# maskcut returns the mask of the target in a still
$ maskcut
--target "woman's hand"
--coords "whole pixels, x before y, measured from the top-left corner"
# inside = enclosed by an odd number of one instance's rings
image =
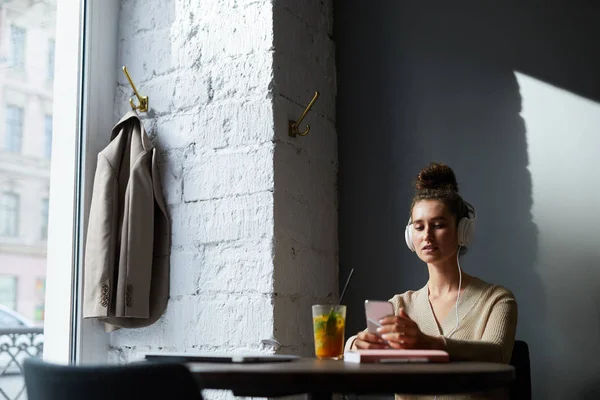
[[[353,347],[360,349],[384,349],[391,348],[387,344],[381,337],[376,334],[371,333],[364,331],[362,331],[357,334],[357,337],[353,345]]]
[[[418,326],[405,312],[403,308],[400,308],[399,315],[386,317],[379,321],[382,326],[377,329],[378,334],[389,343],[389,347],[397,349],[442,349],[445,347],[442,339],[422,333]]]

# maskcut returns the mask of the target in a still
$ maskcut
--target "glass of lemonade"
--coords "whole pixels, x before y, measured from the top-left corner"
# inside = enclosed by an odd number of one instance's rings
[[[346,312],[346,305],[313,305],[312,308],[315,349],[317,359],[331,359],[338,360],[343,358],[344,346],[344,336]]]

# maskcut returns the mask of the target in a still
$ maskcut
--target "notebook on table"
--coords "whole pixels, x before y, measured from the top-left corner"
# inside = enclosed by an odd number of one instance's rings
[[[419,350],[397,349],[375,349],[371,350],[352,350],[344,353],[344,361],[351,363],[399,363],[422,362],[440,363],[449,362],[450,358],[447,352],[440,350]]]

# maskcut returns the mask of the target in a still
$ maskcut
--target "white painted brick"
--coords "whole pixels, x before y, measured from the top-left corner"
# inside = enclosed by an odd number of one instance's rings
[[[119,49],[119,58],[123,59],[144,60],[141,63],[137,62],[127,65],[128,70],[139,91],[144,86],[146,81],[154,76],[164,74],[179,64],[172,64],[171,53],[172,39],[169,27],[153,30],[132,36],[127,41],[123,41]],[[128,81],[124,73],[118,73],[119,84],[124,85],[129,85]],[[152,57],[148,57],[147,54],[152,54]]]
[[[222,151],[202,156],[198,163],[192,164],[184,170],[184,201],[190,201],[205,200],[214,198],[253,193],[260,191],[273,190],[273,145],[269,143],[256,149],[233,153]]]
[[[309,157],[331,162],[331,168],[337,169],[337,145],[338,147],[336,127],[333,122],[317,112],[321,109],[315,107],[321,99],[320,97],[312,110],[305,119],[300,129],[305,131],[307,123],[312,128],[306,136],[293,138],[288,135],[288,128],[289,120],[297,120],[301,114],[304,106],[301,107],[287,99],[277,95],[274,99],[275,131],[278,140],[297,149],[302,153]]]
[[[171,25],[175,17],[175,0],[163,0],[159,1],[153,0],[121,0],[121,6],[119,16],[119,37],[125,41],[140,33],[167,28]]]
[[[149,109],[152,114],[163,114],[170,111],[172,105],[174,92],[175,82],[173,74],[169,74],[157,77],[156,77],[148,81],[141,85],[134,81],[138,90],[141,94],[149,97]],[[126,99],[133,96],[137,105],[138,102],[133,93],[132,88],[131,90],[128,85],[122,87],[126,88]],[[123,104],[128,106],[128,101],[122,101]]]
[[[189,245],[195,243],[207,243],[250,238],[264,238],[272,236],[273,226],[273,195],[270,191],[251,195],[175,205],[171,207],[172,230],[172,242],[173,246],[182,245]]]
[[[213,93],[213,100],[217,101],[253,98],[257,100],[265,99],[270,97],[271,89],[273,78],[273,54],[269,51],[262,51],[238,57],[222,59],[209,64],[202,69],[202,73],[211,77],[211,85]]]
[[[152,346],[140,345],[134,345],[130,346],[110,347],[108,353],[108,364],[116,364],[120,365],[143,361],[146,353],[153,351]]]
[[[133,347],[146,346],[154,348],[165,346],[166,341],[168,341],[164,334],[167,323],[168,322],[167,317],[171,304],[170,301],[165,312],[157,322],[150,326],[137,329],[122,329],[110,334],[110,344],[114,347]]]
[[[200,345],[205,345],[225,348],[251,346],[258,346],[261,340],[272,335],[273,323],[271,298],[263,296],[250,296],[230,294],[215,294],[208,296],[181,296],[172,298],[167,311],[164,316],[165,324],[164,334],[170,343],[176,344],[180,351]]]
[[[159,163],[160,174],[162,178],[161,180],[164,197],[167,204],[178,204],[182,202],[183,196],[183,166],[182,161],[184,157],[183,154],[184,150],[170,150],[172,151],[160,154]]]
[[[202,1],[187,5],[178,13],[171,29],[174,42],[171,53],[174,65],[187,66],[199,66],[214,62],[219,59],[237,57],[254,53],[268,51],[272,46],[272,3],[265,1],[260,1],[241,7],[236,7],[236,1]]]
[[[315,297],[329,297],[332,301],[337,298],[338,268],[338,258],[337,251],[318,251],[311,246],[288,237],[282,234],[276,233],[275,241],[274,280],[274,291],[279,295],[296,295],[300,294]]]
[[[271,238],[259,240],[224,242],[186,248],[182,251],[173,251],[171,255],[171,280],[170,293],[172,297],[182,295],[192,295],[202,293],[233,292],[261,294],[269,294],[273,292],[273,247]]]
[[[275,35],[275,45],[277,50],[274,55],[276,92],[302,105],[307,104],[316,89],[321,92],[321,97],[313,108],[315,112],[325,115],[329,120],[335,120],[335,98],[336,94],[335,71],[335,54],[334,43],[330,37],[322,33],[307,28],[306,23],[293,15],[285,8],[276,7],[275,24],[277,35]],[[287,46],[286,43],[294,43],[293,47]]]
[[[274,312],[275,326],[274,337],[284,346],[292,345],[297,346],[305,344],[314,343],[314,334],[312,322],[312,304],[327,304],[326,300],[322,298],[316,298],[304,296],[302,297],[297,296],[293,297],[289,296],[276,296],[274,300]]]
[[[130,86],[118,85],[116,89],[115,98],[114,113],[114,117],[115,123],[128,111],[131,109],[128,100],[132,95],[133,93],[129,87]]]
[[[208,104],[202,108],[197,116],[197,120],[191,133],[191,138],[196,144],[196,148],[203,148],[214,149],[228,147],[248,146],[272,141],[274,136],[273,109],[272,100],[266,99],[253,99],[227,100]]]
[[[309,29],[329,35],[332,35],[333,21],[333,0],[323,0],[319,1],[309,0],[278,0],[275,4],[276,6],[274,12],[277,19],[282,11],[282,9],[286,10],[307,25]],[[281,33],[278,29],[277,34]]]
[[[282,234],[304,243],[311,243],[317,251],[330,251],[336,248],[337,240],[337,209],[335,204],[327,204],[309,205],[301,199],[284,192],[277,192],[275,202],[282,205],[285,209],[276,207],[276,217],[278,228]]]
[[[179,69],[174,75],[174,80],[171,91],[165,94],[172,93],[172,111],[176,112],[180,110],[197,107],[206,103],[209,99],[209,79],[206,75],[201,73],[196,69]]]
[[[292,65],[299,63],[304,68],[296,74],[282,74],[276,73],[275,78],[277,82],[277,93],[285,97],[290,99],[300,106],[302,111],[313,97],[315,91],[320,91],[320,96],[313,108],[313,112],[323,115],[330,120],[335,121],[335,101],[336,93],[334,89],[329,90],[326,88],[335,86],[335,76],[333,71],[328,73],[322,68],[309,64],[305,61],[294,61],[289,54],[280,53],[275,56],[275,62],[283,68],[288,65]]]
[[[141,93],[150,97],[150,111],[141,117],[161,155],[161,175],[172,224],[171,287],[168,308],[159,321],[151,327],[110,333],[109,362],[123,363],[140,359],[147,351],[190,351],[229,352],[268,351],[259,345],[260,340],[274,335],[288,351],[305,355],[313,355],[310,304],[331,301],[337,294],[337,204],[336,200],[337,140],[335,129],[335,64],[331,29],[332,1],[210,0],[121,0],[118,65],[127,65]],[[287,137],[287,119],[298,117],[316,89],[322,94],[306,121],[314,127],[308,137],[294,139]],[[133,93],[121,75],[115,98],[116,119],[129,109],[127,100]],[[210,391],[209,399],[231,398],[231,393]]]
[[[330,304],[336,301],[338,276],[337,269],[337,136],[333,124],[335,120],[335,56],[333,43],[329,36],[331,32],[331,1],[318,2],[282,0],[277,2],[274,9],[275,50],[274,59],[274,105],[276,145],[274,157],[275,181],[275,273],[274,286],[276,295],[274,305],[276,336],[283,344],[294,348],[303,355],[315,355],[310,309],[312,304]],[[321,95],[304,122],[311,125],[309,136],[293,138],[288,137],[288,119],[296,120],[317,89]]]
[[[198,289],[198,278],[204,266],[204,251],[195,247],[187,247],[181,251],[172,250],[170,258],[170,296],[173,297],[181,295],[193,295]]]
[[[240,400],[240,398],[235,396],[232,391],[221,390],[205,389],[206,390],[202,390],[202,395],[205,400]]]
[[[234,8],[221,7],[222,12],[215,18],[206,22],[208,29],[201,29],[198,34],[203,42],[202,55],[209,61],[225,56],[229,57],[262,52],[269,50],[273,44],[273,26],[272,3],[264,1],[252,4],[242,8]]]
[[[274,158],[276,173],[276,190],[288,193],[295,197],[298,202],[305,205],[316,212],[321,205],[335,204],[336,200],[337,164],[333,161],[317,159],[311,157],[301,152],[299,148],[288,144],[279,143],[276,148]]]
[[[231,128],[226,135],[229,146],[237,146],[248,145],[268,142],[273,140],[274,136],[274,128],[273,105],[271,99],[263,99],[259,100],[228,105],[236,111],[230,111],[230,115],[233,114],[233,118],[231,121]]]
[[[210,300],[206,298],[199,302],[200,310],[198,317],[198,324],[196,329],[200,336],[201,342],[218,345],[231,345],[235,346],[246,345],[258,345],[262,339],[270,338],[273,333],[273,308],[270,297],[260,297],[256,298],[245,296],[239,296],[223,295],[220,299]]]
[[[191,26],[184,28],[185,25],[177,25],[175,24],[171,30],[173,32],[171,50],[171,61],[172,65],[176,65],[182,68],[195,68],[198,72],[202,72],[202,64],[204,60],[202,52],[202,36],[197,34],[201,28],[198,23],[194,22]]]
[[[197,121],[197,116],[193,114],[184,114],[178,113],[158,118],[156,122],[156,127],[152,138],[155,146],[163,150],[184,149],[194,142],[193,136],[198,128]],[[173,156],[176,160],[183,167],[183,161],[180,157],[184,156],[173,152]]]
[[[212,244],[204,246],[204,258],[196,284],[197,289],[206,292],[234,292],[268,294],[273,292],[273,241],[269,239],[229,242]]]
[[[323,73],[327,74],[334,73],[335,69],[335,64],[330,64],[334,59],[334,44],[332,39],[325,33],[308,28],[306,22],[300,19],[285,8],[276,7],[275,26],[277,33],[275,36],[276,56],[283,54],[288,55],[293,62],[304,62],[308,65],[317,66],[321,68]],[[306,69],[295,67],[292,75]],[[288,45],[293,42],[293,47]],[[292,64],[289,68],[293,68]],[[328,67],[332,67],[330,71]]]

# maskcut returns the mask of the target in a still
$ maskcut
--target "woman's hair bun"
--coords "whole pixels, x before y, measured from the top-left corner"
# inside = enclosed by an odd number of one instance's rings
[[[442,163],[430,163],[427,167],[423,168],[419,173],[415,182],[415,191],[432,190],[450,190],[458,193],[458,186],[454,172],[450,167]]]

